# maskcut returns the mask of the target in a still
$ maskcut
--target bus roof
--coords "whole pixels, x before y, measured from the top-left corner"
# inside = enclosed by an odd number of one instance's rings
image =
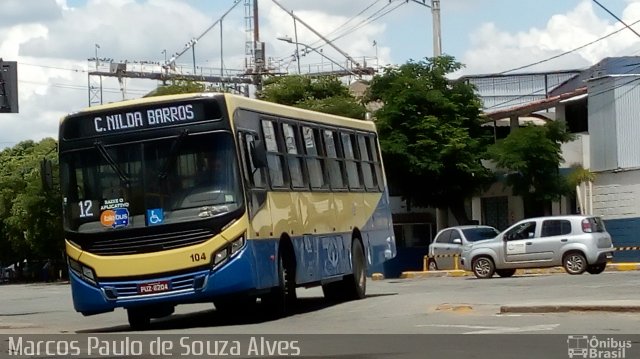
[[[368,130],[370,131],[375,129],[375,125],[373,121],[367,121],[329,114],[287,106],[271,102],[264,101],[231,94],[225,94],[225,99],[229,107],[242,108],[252,110],[259,112],[287,117],[312,121],[318,123],[329,125],[336,125],[363,130]]]
[[[79,111],[69,114],[61,119],[61,123],[69,116],[125,107],[139,106],[161,102],[168,102],[193,98],[212,97],[224,96],[227,106],[233,108],[242,108],[275,115],[307,120],[328,125],[337,125],[364,130],[375,130],[375,124],[371,121],[360,120],[287,106],[261,100],[248,98],[243,96],[226,93],[203,92],[197,93],[181,94],[147,97],[99,105],[85,108]]]

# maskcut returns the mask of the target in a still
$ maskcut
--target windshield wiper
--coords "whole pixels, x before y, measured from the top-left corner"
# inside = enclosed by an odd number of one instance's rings
[[[185,129],[178,136],[174,141],[170,149],[167,157],[161,169],[158,174],[158,179],[163,180],[167,178],[168,172],[175,162],[179,150],[185,138],[189,135],[189,131]]]
[[[103,158],[117,174],[121,180],[127,188],[130,186],[130,180],[113,159],[109,154],[104,146],[101,142],[94,142],[94,146],[98,151]]]

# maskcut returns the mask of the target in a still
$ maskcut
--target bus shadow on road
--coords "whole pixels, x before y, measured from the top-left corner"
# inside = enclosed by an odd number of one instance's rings
[[[220,327],[257,324],[283,319],[287,317],[319,311],[331,307],[347,303],[349,302],[334,302],[327,300],[323,297],[305,297],[303,298],[298,298],[296,305],[286,317],[282,318],[278,318],[271,313],[259,302],[255,305],[250,307],[244,312],[225,313],[214,309],[182,314],[176,314],[163,318],[152,320],[147,330],[151,331],[164,330],[172,330],[215,327]],[[127,324],[115,326],[82,330],[77,331],[77,333],[107,333],[128,332],[132,331]],[[368,295],[365,300],[373,298],[394,295],[398,293],[389,293],[387,294],[378,294]]]

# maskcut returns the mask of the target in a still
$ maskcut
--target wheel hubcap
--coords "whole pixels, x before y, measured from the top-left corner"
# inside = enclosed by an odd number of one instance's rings
[[[584,264],[582,258],[579,256],[570,256],[567,260],[567,268],[572,272],[578,272],[583,268]]]
[[[484,259],[483,259],[476,261],[475,269],[476,273],[480,275],[481,276],[487,276],[490,271],[490,265],[488,261]]]

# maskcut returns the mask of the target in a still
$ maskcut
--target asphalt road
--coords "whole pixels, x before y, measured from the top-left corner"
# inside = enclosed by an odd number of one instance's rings
[[[211,334],[475,334],[640,334],[640,313],[627,311],[640,307],[640,272],[606,272],[599,275],[570,276],[566,274],[530,275],[482,280],[471,277],[450,278],[396,279],[368,282],[367,297],[363,300],[332,305],[324,301],[320,288],[298,289],[299,305],[294,315],[272,321],[260,313],[260,306],[252,315],[222,316],[215,311],[212,304],[180,305],[173,316],[153,322],[148,333]],[[84,318],[73,310],[69,286],[65,284],[0,285],[0,334],[111,333],[130,333],[124,310]],[[601,311],[585,311],[534,313],[500,313],[504,307],[571,305],[594,306],[603,304],[623,309],[617,312]]]

